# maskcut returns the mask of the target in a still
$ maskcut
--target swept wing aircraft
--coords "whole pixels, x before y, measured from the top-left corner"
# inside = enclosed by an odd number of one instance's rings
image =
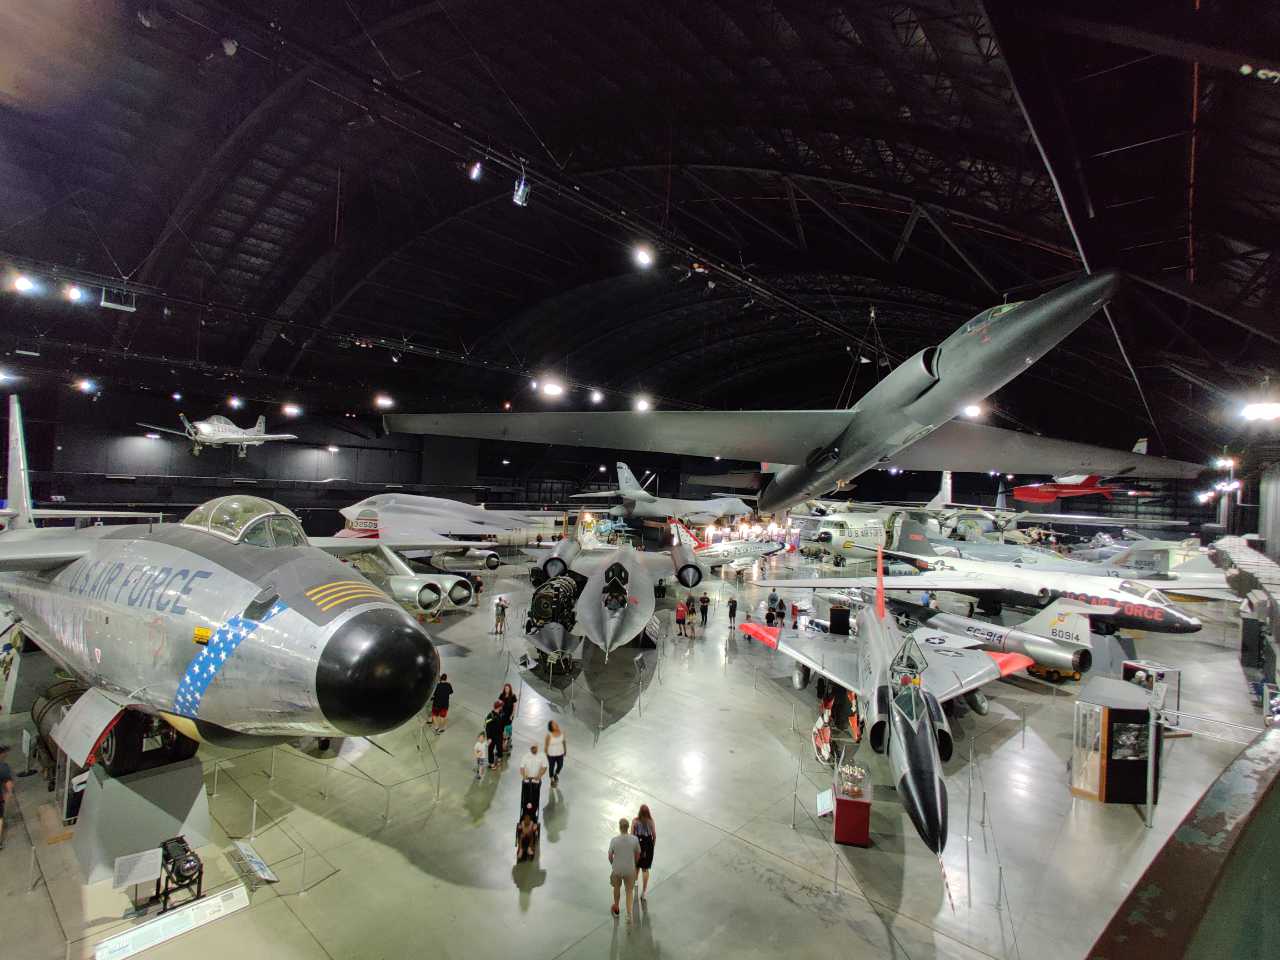
[[[785,464],[758,497],[759,511],[774,512],[829,491],[874,467],[891,465],[910,470],[948,469],[981,472],[992,468],[1021,473],[1132,473],[1138,476],[1192,478],[1203,469],[1200,465],[1036,436],[953,419],[965,405],[975,403],[1009,382],[1083,323],[1114,296],[1120,281],[1117,273],[1105,272],[1081,277],[1031,301],[997,305],[978,314],[938,345],[920,351],[886,376],[848,410],[557,412],[480,414],[397,414],[384,417],[388,431],[659,452]]]
[[[178,414],[184,430],[177,430],[152,424],[137,422],[140,427],[185,437],[192,442],[192,454],[198,457],[203,447],[236,446],[239,458],[245,458],[249,447],[272,441],[284,441],[297,439],[296,435],[284,433],[266,433],[265,417],[259,416],[253,428],[240,428],[223,415],[213,415],[203,420],[189,421],[184,414]]]
[[[18,624],[59,666],[86,685],[86,696],[102,707],[93,748],[75,761],[85,766],[96,755],[113,775],[137,769],[146,738],[159,736],[172,758],[192,756],[201,740],[229,744],[265,744],[302,737],[366,736],[395,728],[416,714],[427,701],[439,672],[439,656],[424,629],[388,595],[308,541],[296,517],[281,505],[253,496],[223,496],[197,507],[181,523],[39,529],[34,527],[19,401],[10,397],[8,504],[16,512],[11,529],[0,535],[0,619]]]
[[[694,500],[659,497],[645,490],[625,463],[617,462],[616,467],[618,482],[617,490],[574,495],[573,499],[612,497],[621,498],[622,504],[609,509],[610,516],[632,519],[652,519],[665,520],[672,517],[695,522],[712,522],[720,518],[749,515],[755,510],[738,497],[714,497],[704,500]]]

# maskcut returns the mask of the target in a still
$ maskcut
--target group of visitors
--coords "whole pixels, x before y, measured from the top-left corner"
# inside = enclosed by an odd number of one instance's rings
[[[701,626],[705,627],[708,621],[710,598],[705,590],[701,596],[696,599],[691,591],[684,600],[678,599],[675,610],[675,619],[677,627],[677,635],[691,639],[695,637],[695,628],[692,621],[695,614],[699,617]]]
[[[489,769],[496,769],[500,767],[504,757],[510,753],[511,745],[512,724],[518,699],[509,683],[507,683],[485,718],[482,732],[478,735],[475,752],[477,762],[476,779],[481,779],[483,772],[479,751],[482,741],[485,747],[485,757]]]
[[[656,826],[648,805],[643,803],[633,821],[623,817],[618,821],[619,833],[609,842],[608,859],[611,866],[610,880],[613,893],[611,912],[617,918],[620,913],[620,897],[624,890],[627,921],[633,921],[633,899],[637,877],[641,878],[640,900],[647,903],[647,889],[652,866],[656,841]]]

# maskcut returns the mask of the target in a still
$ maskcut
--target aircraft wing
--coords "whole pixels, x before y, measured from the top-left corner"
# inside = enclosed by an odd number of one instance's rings
[[[159,522],[163,521],[163,513],[159,511],[127,511],[75,509],[34,508],[31,512],[31,516],[36,519],[104,518],[121,518],[152,519]],[[6,514],[12,515],[8,510]]]
[[[570,499],[614,498],[617,497],[623,497],[624,495],[621,490],[611,490],[607,491],[599,491],[575,495],[571,495]]]
[[[1109,517],[1098,515],[1074,514],[1059,514],[1032,512],[1018,514],[1015,518],[1019,524],[1035,525],[1039,522],[1073,524],[1084,526],[1122,526],[1154,528],[1160,529],[1189,526],[1189,521],[1156,519],[1148,520],[1126,517]]]
[[[922,647],[927,662],[921,677],[923,687],[937,698],[939,702],[945,702],[972,690],[1033,665],[1034,659],[1019,653],[1001,653],[972,649],[951,645],[950,641],[957,638],[934,631],[934,638],[927,639]],[[940,638],[947,638],[935,643]]]
[[[739,624],[739,629],[745,634],[782,653],[848,690],[859,691],[858,665],[862,644],[858,637],[823,633],[814,630],[769,627],[754,620]]]
[[[986,472],[993,469],[1013,473],[1048,473],[1052,474],[1095,473],[1110,475],[1126,472],[1136,477],[1193,479],[1206,469],[1205,465],[1039,436],[974,422],[951,420],[893,456],[887,464],[908,470],[951,470],[957,472]]]
[[[308,537],[309,544],[335,556],[343,556],[375,550],[384,546],[396,551],[428,550],[455,550],[488,545],[485,541],[463,541],[447,538],[388,539],[369,537]]]
[[[942,570],[938,571],[926,571],[913,575],[887,575],[883,577],[884,589],[890,591],[951,591],[972,594],[987,592],[1000,592],[1011,588],[990,577],[982,577],[972,574]],[[876,577],[846,577],[844,578],[780,579],[756,580],[756,585],[764,587],[845,590],[859,588],[876,588]]]
[[[0,537],[0,572],[39,571],[55,570],[87,555],[93,545],[92,539],[80,536],[18,537],[11,533]]]
[[[136,422],[136,425],[152,430],[171,434],[185,438],[189,436],[187,432],[157,425],[141,422]]]
[[[242,439],[252,439],[262,441],[281,441],[296,440],[298,436],[291,434],[261,434],[259,435],[247,435]],[[234,439],[229,442],[236,442]]]
[[[717,455],[732,460],[802,462],[815,447],[829,443],[848,426],[852,414],[844,410],[780,411],[698,411],[693,411],[416,414],[393,414],[384,416],[385,429],[392,432],[436,435],[680,454],[702,457]]]

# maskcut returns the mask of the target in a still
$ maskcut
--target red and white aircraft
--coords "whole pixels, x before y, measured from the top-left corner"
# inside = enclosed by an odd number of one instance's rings
[[[1030,503],[1049,503],[1064,498],[1098,495],[1110,500],[1116,494],[1127,495],[1132,492],[1128,488],[1102,485],[1100,475],[1087,475],[1059,477],[1050,482],[1014,486],[1012,493],[1015,500]]]

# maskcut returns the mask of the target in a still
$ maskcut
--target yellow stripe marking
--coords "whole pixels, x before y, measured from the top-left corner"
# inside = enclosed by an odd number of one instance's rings
[[[384,594],[356,594],[358,595],[347,596],[337,600],[329,602],[319,606],[320,611],[327,611],[335,607],[341,606],[349,603],[366,601],[379,602],[387,600]]]
[[[334,581],[311,588],[304,593],[310,598],[314,595],[336,587],[354,585],[368,585],[368,581],[358,580],[344,580],[340,581]]]
[[[321,608],[350,599],[358,597],[366,597],[385,598],[386,594],[379,590],[371,588],[361,589],[353,588],[347,591],[329,596],[313,602]]]

